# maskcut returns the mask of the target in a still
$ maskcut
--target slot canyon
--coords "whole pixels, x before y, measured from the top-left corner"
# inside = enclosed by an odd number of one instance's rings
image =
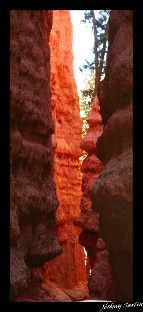
[[[10,302],[73,302],[86,300],[109,301],[133,301],[133,143],[132,125],[133,119],[133,10],[111,10],[109,21],[107,65],[105,78],[100,82],[97,94],[91,105],[91,112],[87,119],[89,126],[85,137],[82,137],[82,120],[80,113],[79,97],[74,76],[72,43],[73,35],[70,10],[10,10],[10,17]],[[81,162],[83,151],[87,152],[85,159]]]

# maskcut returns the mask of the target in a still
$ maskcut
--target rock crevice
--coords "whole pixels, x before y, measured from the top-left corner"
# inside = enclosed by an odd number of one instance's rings
[[[95,299],[119,301],[133,301],[132,290],[133,286],[132,277],[132,129],[132,10],[112,10],[109,22],[109,48],[107,60],[106,76],[100,83],[97,97],[93,100],[91,113],[87,120],[89,127],[86,137],[81,140],[82,124],[80,115],[79,102],[73,71],[72,34],[72,27],[69,10],[10,10],[10,122],[10,251],[10,301],[24,302],[68,302],[87,299],[88,295]],[[82,149],[88,153],[81,166],[79,158],[82,154]],[[86,266],[83,246],[87,252]]]

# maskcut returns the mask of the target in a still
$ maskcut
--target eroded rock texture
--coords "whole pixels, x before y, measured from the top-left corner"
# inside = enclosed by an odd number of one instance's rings
[[[99,213],[93,211],[91,207],[92,203],[90,196],[90,191],[93,185],[98,178],[99,175],[103,169],[103,164],[98,158],[96,154],[96,145],[97,139],[102,135],[103,129],[102,118],[100,114],[100,110],[99,101],[96,95],[92,103],[90,116],[87,119],[87,123],[89,124],[89,128],[87,131],[86,135],[81,142],[80,147],[87,152],[88,152],[88,156],[83,161],[81,169],[83,174],[82,177],[82,195],[80,208],[81,212],[78,218],[77,222],[83,230],[79,237],[79,241],[81,245],[85,246],[87,253],[87,275],[89,279],[88,281],[89,295],[97,299],[106,300],[115,300],[115,290],[112,273],[112,269],[109,263],[108,257],[109,257],[108,251],[103,240],[100,238],[98,238],[99,226]]]
[[[61,253],[62,249],[57,240],[54,227],[55,225],[55,213],[59,203],[56,193],[55,183],[53,177],[53,159],[52,136],[54,132],[54,125],[52,118],[50,84],[50,52],[48,43],[52,22],[52,11],[38,10],[10,10],[10,89],[11,95],[10,118],[11,131],[10,143],[11,147],[10,160],[10,202],[11,206],[10,211],[10,289],[11,301],[13,301],[26,290],[28,278],[30,274],[28,267],[37,267],[55,257]]]
[[[106,77],[100,84],[98,94],[101,109],[101,113],[104,126],[103,133],[97,142],[97,157],[104,163],[104,167],[91,191],[92,205],[93,210],[100,213],[99,228],[99,234],[104,240],[109,251],[112,266],[117,279],[118,287],[118,301],[133,301],[133,247],[132,204],[133,200],[132,195],[132,187],[133,173],[132,168],[133,164],[132,141],[133,137],[132,130],[132,123],[133,113],[132,106],[133,102],[132,91],[133,86],[132,75],[132,71],[133,63],[132,59],[133,45],[133,31],[132,10],[112,10],[109,25],[109,48],[107,62]]]
[[[54,160],[54,177],[56,181],[56,190],[60,203],[56,213],[56,232],[59,242],[63,249],[61,256],[54,259],[48,263],[47,278],[56,283],[65,290],[66,293],[74,300],[78,300],[78,298],[84,298],[88,296],[86,269],[85,266],[85,256],[83,248],[78,242],[78,237],[81,231],[80,227],[74,223],[78,217],[80,211],[79,209],[81,197],[81,174],[79,169],[81,165],[79,159],[82,153],[80,146],[82,127],[82,123],[80,115],[79,102],[76,84],[74,79],[73,66],[72,37],[72,27],[69,10],[55,10],[53,13],[53,24],[50,37],[51,65],[51,78],[52,104],[52,113],[55,126],[55,133],[53,136]]]
[[[96,96],[93,102],[91,109],[91,113],[87,119],[87,123],[89,124],[89,128],[87,131],[86,136],[81,140],[80,147],[87,152],[88,152],[88,156],[83,160],[81,170],[83,174],[82,177],[82,196],[80,208],[81,212],[77,222],[81,227],[85,231],[94,233],[98,233],[99,227],[98,229],[99,214],[93,211],[91,208],[92,203],[90,197],[90,190],[103,168],[103,163],[97,158],[96,153],[96,146],[97,138],[101,135],[103,130],[102,119],[100,113],[100,109],[98,99]]]

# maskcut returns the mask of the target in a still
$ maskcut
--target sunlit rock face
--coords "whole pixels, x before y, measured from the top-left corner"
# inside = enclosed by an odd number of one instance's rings
[[[78,237],[81,231],[80,227],[74,223],[80,212],[79,208],[81,197],[81,177],[80,168],[81,164],[79,158],[82,153],[80,146],[82,127],[82,121],[80,115],[79,101],[77,91],[77,87],[74,79],[73,64],[72,37],[72,27],[69,10],[55,10],[53,13],[53,23],[50,38],[50,61],[51,69],[50,80],[52,96],[52,114],[55,127],[55,133],[53,136],[54,162],[54,176],[56,183],[56,192],[60,201],[56,214],[56,232],[59,242],[63,249],[62,255],[48,263],[47,278],[48,278],[67,291],[66,292],[72,299],[81,298],[86,298],[88,295],[86,270],[85,265],[85,256],[83,248],[78,242]]]
[[[133,29],[132,10],[112,10],[109,23],[109,48],[107,61],[106,76],[104,80],[100,82],[98,93],[104,127],[103,133],[97,142],[97,157],[104,163],[104,167],[96,182],[91,190],[92,206],[93,210],[100,213],[99,226],[99,234],[104,240],[109,251],[111,263],[118,283],[118,301],[133,301],[133,295],[133,218],[132,214],[133,204],[133,191],[132,187],[133,177],[133,157],[132,142],[133,136],[132,131],[133,109],[133,99],[132,95],[133,83],[132,71],[133,67],[133,61],[132,57],[133,51]]]
[[[81,169],[83,174],[82,177],[82,195],[80,208],[81,210],[80,214],[77,220],[77,222],[83,230],[79,237],[79,243],[84,246],[87,252],[87,274],[89,278],[88,283],[89,295],[96,299],[107,300],[115,300],[115,288],[112,273],[112,269],[109,263],[109,254],[104,242],[101,238],[98,238],[99,226],[99,215],[96,211],[94,212],[91,207],[92,203],[90,196],[90,191],[93,185],[98,178],[104,166],[102,162],[98,158],[96,152],[96,144],[97,140],[101,135],[103,131],[102,116],[101,118],[99,102],[97,96],[93,100],[91,108],[91,112],[87,120],[89,127],[85,136],[80,143],[80,147],[88,153],[88,155],[83,161]]]
[[[53,162],[54,158],[52,144],[52,135],[54,132],[54,123],[52,117],[50,83],[50,51],[48,41],[52,23],[52,11],[38,10],[10,10],[10,93],[11,97],[10,110],[10,149],[10,230],[10,300],[15,301],[17,297],[27,289],[30,272],[28,267],[37,267],[55,257],[61,253],[62,249],[57,240],[55,232],[55,213],[59,203],[56,191],[54,179]]]

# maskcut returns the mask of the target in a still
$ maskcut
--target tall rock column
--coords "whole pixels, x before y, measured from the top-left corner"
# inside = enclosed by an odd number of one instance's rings
[[[87,123],[89,124],[89,128],[87,131],[86,135],[81,142],[80,147],[88,153],[88,155],[83,161],[81,169],[83,174],[82,177],[82,196],[80,208],[81,212],[78,218],[77,222],[83,230],[79,237],[79,241],[81,245],[85,246],[87,253],[87,274],[89,279],[88,282],[89,293],[90,297],[95,299],[108,300],[115,300],[115,292],[113,279],[112,274],[112,269],[110,265],[108,260],[109,254],[104,242],[101,238],[98,238],[99,226],[99,215],[96,211],[94,212],[91,207],[92,203],[90,196],[90,191],[96,180],[103,169],[104,165],[98,158],[96,154],[96,144],[98,137],[100,137],[103,131],[102,118],[100,114],[100,110],[99,101],[96,95],[92,103],[90,116],[87,119]]]
[[[13,301],[27,289],[30,272],[28,268],[41,266],[45,262],[55,257],[60,254],[62,250],[57,240],[55,232],[55,213],[59,203],[57,197],[54,179],[53,162],[52,135],[54,132],[54,124],[52,120],[51,98],[50,85],[50,51],[48,41],[52,23],[52,11],[38,10],[11,10],[10,15],[10,115],[10,209],[10,300]]]
[[[118,301],[133,301],[133,187],[133,126],[133,59],[133,14],[132,10],[112,10],[109,22],[109,45],[107,61],[106,74],[104,80],[100,82],[98,93],[100,103],[102,119],[104,126],[104,130],[97,142],[97,155],[104,164],[103,170],[91,190],[92,206],[93,210],[100,213],[99,226],[99,235],[105,240],[110,256],[110,260],[117,280],[118,288]]]
[[[51,73],[50,80],[52,96],[52,110],[53,120],[55,124],[55,133],[53,136],[54,160],[54,176],[56,183],[56,190],[60,203],[56,215],[56,232],[59,242],[63,249],[61,256],[53,260],[48,263],[47,277],[61,287],[65,289],[66,293],[72,298],[77,300],[88,296],[86,271],[85,264],[85,256],[83,248],[78,242],[78,237],[81,231],[80,227],[74,224],[80,212],[79,208],[81,197],[81,182],[80,163],[79,158],[82,153],[80,146],[82,127],[82,121],[80,115],[79,101],[77,91],[77,87],[74,79],[73,66],[72,35],[72,27],[69,10],[55,10],[53,13],[53,24],[50,36],[50,53]]]

